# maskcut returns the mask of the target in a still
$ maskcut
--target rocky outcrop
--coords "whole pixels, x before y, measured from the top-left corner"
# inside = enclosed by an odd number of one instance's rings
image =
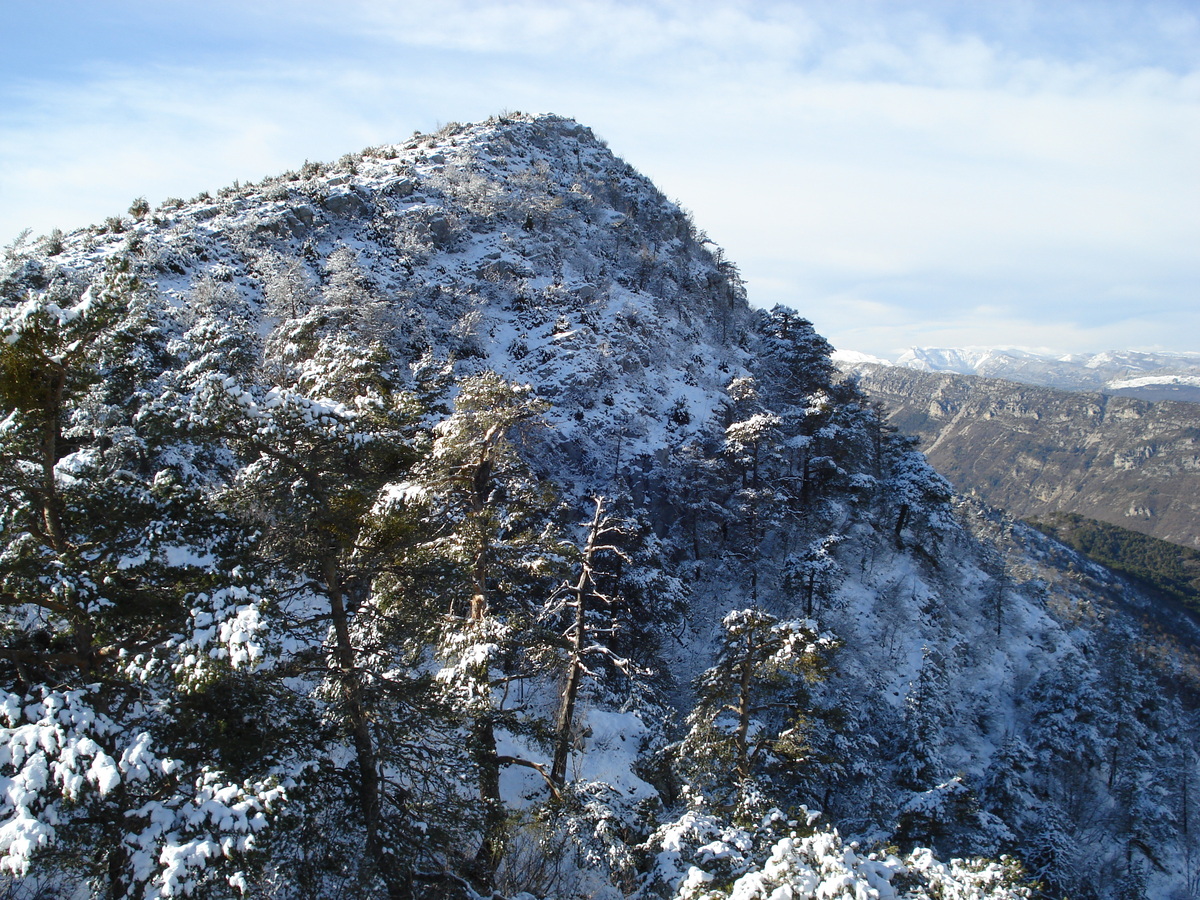
[[[1020,517],[1040,516],[1060,511],[1076,513],[1200,549],[1200,405],[1178,402],[1153,402],[1096,393],[1068,392],[973,376],[920,372],[889,366],[856,366],[863,388],[886,408],[890,422],[906,432],[919,435],[930,462],[961,491],[972,492]]]

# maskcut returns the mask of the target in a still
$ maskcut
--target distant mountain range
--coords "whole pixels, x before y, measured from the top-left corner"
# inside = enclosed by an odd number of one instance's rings
[[[1110,351],[1093,354],[1073,354],[1058,356],[1011,348],[975,348],[913,348],[901,355],[893,365],[924,372],[944,372],[1001,379],[1071,391],[1094,391],[1149,400],[1176,400],[1200,402],[1200,353],[1149,353],[1133,351]],[[841,353],[836,356],[843,363],[852,365],[861,362],[892,364],[885,360],[854,353]]]

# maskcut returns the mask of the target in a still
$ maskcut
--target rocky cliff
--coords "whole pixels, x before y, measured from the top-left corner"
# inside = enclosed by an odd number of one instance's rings
[[[1019,517],[1041,516],[1060,511],[1080,514],[1191,547],[1200,547],[1200,405],[1180,402],[1155,402],[1096,393],[1069,392],[974,376],[920,372],[897,367],[865,365],[856,368],[863,388],[886,408],[889,421],[900,429],[920,436],[928,460],[961,491],[972,492]]]

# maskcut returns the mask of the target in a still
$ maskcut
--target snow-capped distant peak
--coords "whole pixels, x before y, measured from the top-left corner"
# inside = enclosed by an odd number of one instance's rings
[[[852,350],[835,350],[831,356],[834,363],[844,367],[852,367],[863,364],[892,365],[891,360]]]
[[[1147,399],[1164,399],[1159,395],[1164,388],[1172,388],[1171,399],[1191,399],[1190,391],[1200,379],[1200,353],[1177,352],[1108,351],[1097,353],[1054,354],[1047,351],[1022,348],[912,348],[897,358],[896,366],[924,372],[945,372],[1001,379],[1065,390],[1140,392]]]

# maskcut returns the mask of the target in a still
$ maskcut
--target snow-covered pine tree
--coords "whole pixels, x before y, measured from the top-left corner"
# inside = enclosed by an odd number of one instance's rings
[[[681,774],[706,802],[737,821],[754,819],[773,804],[786,805],[786,800],[775,795],[771,785],[772,769],[802,761],[805,753],[804,722],[810,684],[821,676],[836,641],[819,633],[814,622],[806,620],[780,620],[760,609],[733,610],[723,618],[715,663],[696,681],[697,700],[687,721],[688,731],[677,749]]]
[[[549,598],[562,569],[566,548],[554,524],[557,503],[550,485],[529,471],[516,449],[523,429],[535,427],[546,408],[528,389],[487,372],[459,380],[452,414],[437,424],[431,453],[414,470],[410,479],[392,489],[396,496],[431,527],[432,543],[457,572],[454,586],[446,592],[440,652],[445,664],[437,678],[468,719],[466,744],[472,758],[483,830],[469,871],[478,884],[490,887],[505,856],[507,815],[500,787],[501,770],[512,765],[532,767],[553,784],[549,767],[525,756],[500,753],[497,734],[501,728],[515,734],[543,728],[548,706],[525,696],[526,685],[541,671],[542,648],[550,638],[537,623],[540,608]]]
[[[882,485],[885,502],[894,510],[893,538],[898,549],[905,548],[905,531],[910,530],[917,539],[913,546],[923,551],[931,558],[939,536],[946,530],[950,520],[947,506],[952,494],[952,488],[948,482],[934,471],[923,455],[910,446],[905,447],[905,439],[893,438],[892,461],[889,476]]]
[[[816,332],[811,323],[789,308],[777,304],[772,310],[758,313],[754,328],[762,335],[756,377],[770,385],[771,396],[784,409],[805,407],[811,394],[829,389],[835,370],[831,358],[832,348],[826,340]]]
[[[188,728],[188,723],[220,690],[236,690],[243,672],[258,665],[261,588],[244,565],[254,542],[210,504],[177,432],[161,428],[162,418],[142,414],[164,399],[139,370],[165,360],[162,325],[139,300],[137,284],[119,259],[85,291],[63,281],[0,311],[3,427],[0,437],[0,483],[6,506],[0,521],[0,596],[3,618],[3,720],[0,724],[0,763],[5,781],[1,862],[6,871],[24,875],[34,865],[89,881],[110,897],[171,895],[222,879],[244,886],[252,849],[285,793],[269,759],[245,754],[239,742],[253,730],[244,719],[230,732]],[[242,712],[253,721],[252,700]]]
[[[381,513],[389,483],[412,466],[420,453],[419,410],[413,396],[398,387],[387,349],[379,344],[354,344],[349,330],[318,343],[309,353],[297,346],[287,369],[295,383],[266,391],[228,375],[206,401],[207,425],[241,460],[223,500],[248,523],[261,531],[264,550],[292,575],[298,629],[291,641],[300,655],[317,654],[305,664],[323,669],[328,714],[337,725],[331,740],[346,740],[354,763],[348,771],[335,766],[332,775],[344,788],[334,799],[348,805],[364,835],[365,878],[379,877],[394,900],[412,895],[413,866],[422,853],[410,824],[417,819],[406,780],[390,774],[408,752],[419,753],[410,743],[385,741],[380,723],[400,724],[381,710],[393,711],[400,717],[424,704],[422,684],[396,668],[433,639],[419,609],[407,611],[408,633],[390,618],[376,580],[415,537],[405,524]],[[410,598],[418,609],[426,593]],[[306,627],[320,622],[328,631]],[[311,760],[321,770],[320,755]]]

